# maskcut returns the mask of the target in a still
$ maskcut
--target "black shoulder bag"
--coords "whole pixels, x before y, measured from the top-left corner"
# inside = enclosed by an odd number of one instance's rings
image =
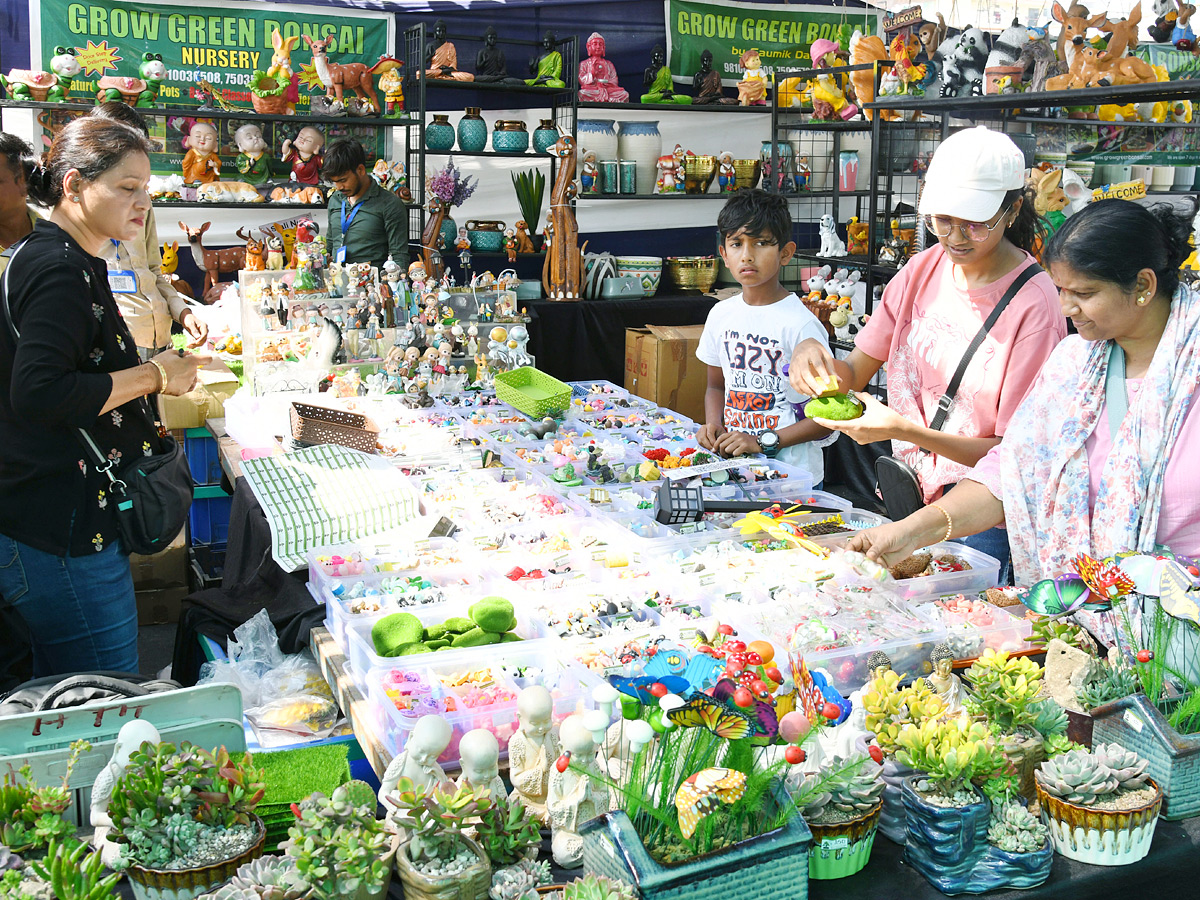
[[[875,468],[879,491],[889,518],[897,522],[925,506],[917,474],[908,464],[893,456],[881,456],[876,461]],[[1034,262],[1019,273],[990,314],[966,350],[945,392],[938,402],[938,409],[928,427],[939,432],[945,425],[956,395],[969,364],[1003,311],[1024,285],[1043,270]]]
[[[194,485],[187,460],[179,444],[168,435],[162,437],[166,450],[158,454],[137,457],[120,466],[114,474],[114,462],[105,457],[86,430],[79,428],[78,433],[97,470],[109,479],[109,496],[114,497],[118,530],[123,549],[128,553],[153,554],[167,547],[183,527],[191,504]],[[10,260],[0,284],[0,296],[8,328],[16,343],[20,337],[10,310],[8,296],[8,278],[17,254],[26,241],[22,240],[10,250]],[[157,418],[143,396],[140,403],[156,426]]]

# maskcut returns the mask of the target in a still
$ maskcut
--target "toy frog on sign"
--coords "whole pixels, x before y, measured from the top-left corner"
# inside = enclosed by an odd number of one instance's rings
[[[73,48],[60,46],[55,48],[55,54],[50,63],[51,70],[58,78],[58,84],[51,88],[47,99],[52,102],[67,102],[69,93],[72,86],[72,79],[80,73],[81,68]]]

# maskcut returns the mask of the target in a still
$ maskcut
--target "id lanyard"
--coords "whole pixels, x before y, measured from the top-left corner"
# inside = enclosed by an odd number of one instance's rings
[[[348,229],[363,205],[363,200],[354,206],[347,216],[347,200],[343,199],[341,216],[342,238],[342,245],[338,248],[337,255],[337,260],[340,264],[345,262],[346,252],[345,240]]]
[[[113,293],[137,293],[137,274],[131,269],[110,268],[108,272],[108,280],[110,288]],[[120,241],[112,240],[115,252],[116,264],[120,265]]]

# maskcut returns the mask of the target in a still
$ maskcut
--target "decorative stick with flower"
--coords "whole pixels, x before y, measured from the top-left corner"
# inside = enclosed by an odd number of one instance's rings
[[[426,273],[434,281],[440,278],[443,270],[438,245],[441,226],[450,209],[461,205],[473,194],[478,182],[471,175],[463,179],[451,156],[444,167],[429,179],[427,186],[430,217],[422,234],[421,251]]]

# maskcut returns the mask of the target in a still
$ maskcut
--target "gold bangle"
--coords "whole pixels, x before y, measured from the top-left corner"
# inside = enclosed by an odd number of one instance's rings
[[[163,393],[168,383],[168,377],[164,366],[157,360],[153,358],[147,361],[154,366],[158,373],[160,380],[160,385],[155,393]]]
[[[938,510],[945,517],[947,525],[945,535],[942,541],[950,541],[953,527],[952,518],[946,509],[935,503],[936,504],[930,504],[930,507]]]

